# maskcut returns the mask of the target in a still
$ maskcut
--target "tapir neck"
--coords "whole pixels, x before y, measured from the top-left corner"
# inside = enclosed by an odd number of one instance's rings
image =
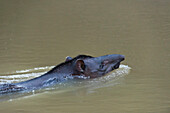
[[[74,73],[73,70],[74,72],[73,66],[74,68],[73,64],[69,63],[71,64],[66,64],[66,65],[59,67],[61,66],[57,67],[54,67],[53,69],[46,73],[46,75],[51,74],[69,74],[70,75]]]
[[[72,76],[74,68],[73,70],[73,67],[70,65],[66,65],[64,66],[56,68],[58,67],[53,68],[51,71],[50,71],[39,77],[26,81],[18,83],[15,85],[19,85],[23,87],[27,87],[28,89],[32,89],[49,85],[57,82],[61,82],[65,80],[68,77]]]

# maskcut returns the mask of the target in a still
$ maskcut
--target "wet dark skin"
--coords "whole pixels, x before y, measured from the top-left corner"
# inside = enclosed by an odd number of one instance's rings
[[[110,54],[112,55],[107,55],[98,57],[94,57],[85,55],[80,55],[74,58],[69,57],[66,57],[66,61],[58,65],[48,72],[44,74],[39,77],[26,81],[18,83],[10,84],[1,84],[0,87],[0,93],[4,93],[20,91],[27,90],[33,90],[51,86],[56,84],[59,83],[60,83],[69,79],[79,78],[79,76],[89,78],[95,78],[103,76],[112,71],[115,69],[119,68],[120,62],[124,60],[126,58],[122,55],[116,54]]]

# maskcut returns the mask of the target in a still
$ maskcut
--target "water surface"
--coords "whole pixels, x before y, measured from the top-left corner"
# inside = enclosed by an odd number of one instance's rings
[[[81,0],[69,1],[53,0],[49,1],[45,0],[31,0],[27,1],[19,0],[6,1],[0,0],[0,77],[1,75],[0,82],[15,82],[38,76],[42,73],[48,71],[52,65],[54,66],[64,61],[66,56],[70,56],[73,57],[79,54],[86,54],[94,56],[99,56],[107,54],[122,54],[126,56],[126,58],[122,65],[127,66],[131,68],[131,72],[120,77],[116,77],[105,81],[105,78],[97,79],[100,83],[91,80],[83,81],[82,85],[81,83],[74,84],[69,87],[69,85],[58,87],[54,89],[40,92],[33,94],[25,94],[20,96],[16,95],[10,101],[9,99],[11,95],[4,97],[6,101],[0,102],[0,111],[7,113],[21,112],[22,113],[35,113],[40,112],[48,113],[105,113],[103,112],[112,113],[170,113],[170,75],[170,64],[169,60],[170,56],[170,1],[168,0],[106,0]],[[90,87],[83,87],[88,85],[86,84],[90,84]],[[26,72],[22,70],[30,70]],[[114,74],[121,75],[114,72]],[[11,78],[15,77],[19,78]]]

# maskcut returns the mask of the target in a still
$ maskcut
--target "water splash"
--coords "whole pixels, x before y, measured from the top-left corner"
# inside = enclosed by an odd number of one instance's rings
[[[31,69],[22,70],[18,70],[14,72],[10,73],[8,73],[9,75],[4,76],[0,76],[0,84],[7,83],[13,83],[17,82],[26,81],[26,80],[34,78],[39,76],[45,73],[49,70],[55,67],[56,66],[46,66],[44,67],[38,67]],[[92,83],[100,82],[104,81],[102,82],[106,82],[112,79],[115,79],[117,77],[123,76],[128,74],[129,73],[131,68],[127,65],[120,65],[119,69],[116,70],[112,72],[105,76],[94,79],[87,81],[91,84]]]
[[[43,71],[44,70],[54,68],[56,66],[46,66],[44,67],[35,67],[37,68],[23,70],[15,71],[15,73],[23,73],[36,71],[39,70],[37,71],[42,70]]]
[[[34,78],[39,76],[45,73],[49,70],[53,68],[55,66],[47,66],[43,67],[38,67],[31,69],[22,70],[18,70],[14,72],[10,73],[8,73],[4,76],[0,76],[0,84],[9,83],[13,83],[17,82],[26,81],[26,80]]]
[[[130,73],[131,67],[130,67],[127,65],[125,65],[121,64],[119,68],[120,69],[117,69],[102,77],[97,78],[93,79],[88,79],[90,80],[86,82],[84,81],[81,83],[85,83],[84,87],[86,87],[89,93],[94,92],[95,89],[99,89],[100,88],[113,86],[121,83],[121,80],[119,79],[123,79],[125,75],[128,75]]]

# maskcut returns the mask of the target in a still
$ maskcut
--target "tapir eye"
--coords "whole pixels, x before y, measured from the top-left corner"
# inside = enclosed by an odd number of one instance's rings
[[[101,70],[104,66],[104,64],[102,64],[98,67],[100,67]]]

